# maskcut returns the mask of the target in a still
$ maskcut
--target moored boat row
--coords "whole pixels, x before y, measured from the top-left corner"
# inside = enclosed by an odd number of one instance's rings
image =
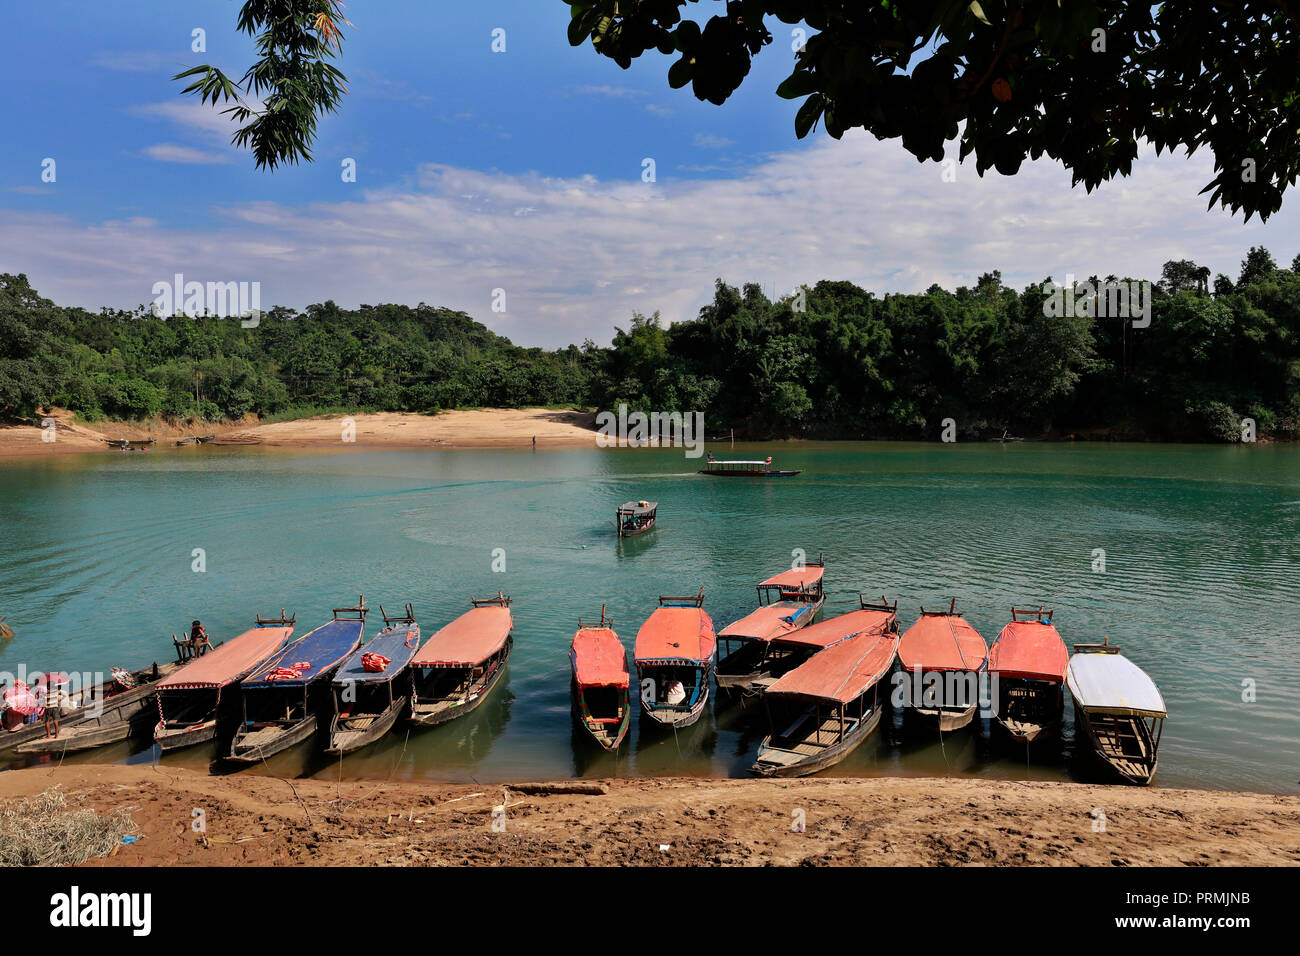
[[[763,776],[797,776],[825,770],[847,757],[876,731],[887,702],[944,733],[970,725],[979,706],[1009,740],[1028,746],[1059,733],[1067,686],[1075,709],[1075,745],[1086,743],[1121,780],[1147,784],[1153,777],[1166,708],[1155,682],[1110,644],[1078,644],[1071,658],[1048,610],[1015,608],[991,648],[955,608],[925,610],[900,634],[896,602],[858,597],[858,608],[823,619],[825,561],[769,576],[758,584],[759,608],[716,634],[702,587],[692,596],[663,596],[637,632],[631,660],[603,606],[598,622],[580,622],[569,646],[573,715],[582,733],[606,751],[617,751],[630,734],[632,667],[645,729],[677,730],[694,725],[707,708],[713,682],[726,702],[760,698],[769,727],[750,770]],[[471,601],[471,608],[424,639],[412,605],[391,617],[380,606],[384,627],[365,642],[368,609],[363,596],[354,606],[335,608],[331,620],[293,640],[296,617],[256,618],[254,628],[190,660],[127,675],[59,703],[64,726],[7,723],[0,747],[24,754],[70,753],[121,741],[150,728],[162,752],[220,739],[224,698],[238,714],[222,756],[237,764],[257,763],[318,736],[326,753],[341,756],[377,742],[399,724],[434,726],[475,711],[502,681],[513,646],[511,599],[499,594]],[[6,719],[36,697],[23,685],[5,691]],[[67,676],[49,674],[40,690],[49,701]]]

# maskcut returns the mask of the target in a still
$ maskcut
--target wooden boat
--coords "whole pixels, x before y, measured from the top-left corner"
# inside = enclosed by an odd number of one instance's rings
[[[495,598],[471,600],[472,608],[436,632],[417,652],[411,663],[411,708],[408,722],[418,726],[434,726],[468,714],[482,704],[504,674],[513,644],[513,621],[510,609],[511,599],[499,592]]]
[[[780,667],[797,644],[779,640],[811,624],[824,602],[823,579],[825,558],[819,554],[818,560],[768,578],[756,585],[759,608],[718,632],[719,650],[715,679],[720,690],[744,686],[764,676],[770,676],[773,667]],[[789,661],[791,667],[798,661]]]
[[[571,643],[570,656],[572,675],[571,685],[574,715],[577,722],[605,751],[616,750],[625,738],[630,726],[630,675],[626,652],[602,607],[601,620],[594,624],[583,624],[581,620]]]
[[[657,503],[642,500],[624,503],[616,511],[616,527],[620,538],[642,534],[652,529],[656,525]]]
[[[258,762],[312,737],[318,728],[318,703],[313,692],[336,671],[341,664],[361,643],[367,609],[363,595],[356,606],[333,609],[333,620],[288,644],[257,667],[240,684],[242,695],[242,722],[232,741],[227,760],[245,764]]]
[[[1012,609],[1013,620],[1005,626],[993,643],[989,655],[991,695],[996,704],[996,721],[1014,740],[1028,744],[1059,730],[1063,709],[1063,688],[1068,662],[1068,652],[1052,621],[1052,611],[1041,608],[1034,610]]]
[[[1122,779],[1130,783],[1142,785],[1150,783],[1156,771],[1158,748],[1167,712],[1160,690],[1147,674],[1120,653],[1120,648],[1109,644],[1108,639],[1102,644],[1077,644],[1068,665],[1066,681],[1074,701],[1077,740],[1080,728],[1086,733],[1095,754]]]
[[[133,735],[146,732],[153,712],[152,699],[155,684],[176,669],[177,664],[155,664],[131,673],[124,678],[112,677],[72,694],[63,703],[58,736],[46,737],[44,721],[21,725],[0,735],[0,752],[11,750],[19,754],[58,754],[79,752],[129,739]]]
[[[773,459],[769,457],[762,461],[718,461],[710,453],[706,458],[706,467],[698,471],[699,474],[728,477],[763,478],[790,477],[799,474],[801,470],[781,470],[772,468]]]
[[[688,727],[698,720],[708,700],[710,676],[714,666],[716,640],[711,618],[702,609],[704,590],[701,586],[698,595],[690,597],[659,597],[659,606],[644,623],[637,634],[634,654],[639,683],[642,716],[656,723],[676,727]]]
[[[103,441],[111,447],[117,448],[122,450],[137,449],[142,450],[156,443],[156,439],[103,439]]]
[[[154,740],[162,751],[172,751],[212,740],[216,734],[221,701],[226,690],[247,676],[280,648],[293,632],[296,618],[285,616],[282,609],[282,617],[265,619],[257,615],[254,627],[185,664],[157,685],[157,721],[154,727]]]
[[[860,633],[828,647],[775,681],[763,696],[774,731],[763,740],[751,772],[763,776],[804,776],[837,764],[855,750],[878,726],[883,703],[880,682],[893,666],[900,639],[896,629]]]
[[[739,687],[746,696],[762,695],[779,679],[822,651],[847,639],[863,633],[897,633],[896,604],[888,604],[882,596],[880,604],[868,603],[860,597],[860,609],[832,617],[799,630],[774,638],[769,645],[769,654],[761,669],[753,679]]]
[[[938,724],[940,731],[954,730],[967,726],[973,719],[979,699],[979,675],[987,668],[987,646],[981,635],[956,612],[954,598],[948,611],[929,612],[922,609],[921,616],[901,637],[897,656],[902,667],[911,677],[903,682],[905,705],[908,713]]]
[[[390,618],[380,606],[385,626],[373,639],[353,652],[341,665],[331,684],[333,711],[326,753],[332,755],[351,753],[383,737],[408,708],[407,669],[420,645],[420,631],[411,604],[406,604],[404,614]],[[368,669],[367,662],[372,660],[372,654],[389,660],[381,670]]]

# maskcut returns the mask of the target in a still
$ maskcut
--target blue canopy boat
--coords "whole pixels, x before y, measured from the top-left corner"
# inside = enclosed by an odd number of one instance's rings
[[[241,763],[254,763],[280,752],[312,736],[317,730],[317,701],[312,699],[318,686],[334,673],[348,656],[360,646],[367,609],[362,595],[357,606],[333,609],[334,619],[290,643],[258,667],[241,683],[243,720],[232,742],[228,760]]]
[[[415,620],[412,605],[407,603],[404,614],[390,618],[379,606],[386,626],[371,641],[353,651],[340,667],[331,684],[333,714],[326,754],[341,755],[355,751],[379,739],[389,731],[407,704],[408,696],[403,692],[399,697],[393,693],[396,679],[405,675],[420,644],[420,630]]]

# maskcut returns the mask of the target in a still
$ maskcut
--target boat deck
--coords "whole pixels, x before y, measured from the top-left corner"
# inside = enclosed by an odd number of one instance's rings
[[[271,725],[261,727],[248,731],[239,738],[237,742],[238,749],[244,752],[273,743],[284,734],[286,728],[279,725]]]

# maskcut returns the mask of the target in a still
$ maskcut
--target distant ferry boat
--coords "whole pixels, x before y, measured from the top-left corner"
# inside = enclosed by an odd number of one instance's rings
[[[799,474],[801,470],[781,470],[772,468],[773,459],[769,456],[765,461],[718,461],[709,453],[706,457],[706,467],[699,470],[698,474],[729,477],[753,477],[762,478],[787,477]]]

